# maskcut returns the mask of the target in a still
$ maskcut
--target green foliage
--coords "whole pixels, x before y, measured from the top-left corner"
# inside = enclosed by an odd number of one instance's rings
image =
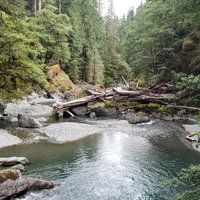
[[[38,56],[44,53],[44,50],[42,46],[39,41],[38,34],[37,32],[33,32],[31,29],[32,24],[30,23],[28,18],[22,19],[18,18],[14,18],[10,15],[6,14],[3,10],[0,13],[0,24],[1,22],[0,31],[0,45],[1,43],[0,49],[1,53],[0,60],[0,84],[1,90],[8,91],[12,92],[14,89],[17,93],[17,89],[24,83],[34,82],[41,86],[48,86],[45,75],[44,76],[43,69],[44,65],[38,60]]]
[[[69,40],[69,44],[71,52],[71,58],[67,70],[74,81],[81,80],[92,83],[102,83],[104,75],[103,76],[104,70],[103,62],[101,54],[101,46],[103,38],[104,33],[103,32],[103,22],[97,10],[97,4],[95,0],[80,0],[76,1],[72,1],[66,9],[70,17],[72,25],[72,30],[70,34]]]
[[[108,15],[106,18],[106,34],[104,50],[104,55],[105,75],[105,85],[107,86],[115,83],[119,83],[122,77],[122,75],[125,79],[129,79],[130,69],[124,58],[122,56],[122,50],[121,50],[119,41],[120,39],[120,22],[116,16]]]
[[[132,68],[132,72],[134,76],[145,75],[147,78],[153,75],[160,82],[172,81],[173,70],[178,73],[182,72],[188,74],[192,73],[196,76],[200,71],[200,59],[199,55],[200,47],[199,23],[195,23],[200,20],[199,11],[200,5],[199,1],[189,0],[184,0],[180,2],[176,0],[175,1],[165,0],[167,1],[160,0],[155,1],[147,1],[143,6],[139,8],[136,15],[131,20],[127,18],[126,37],[124,44],[125,52],[125,56],[128,63]]]
[[[191,165],[190,167],[186,169],[182,169],[182,170],[178,175],[178,177],[168,181],[169,186],[170,185],[177,186],[181,187],[180,186],[186,190],[186,192],[175,198],[173,199],[176,200],[189,200],[187,199],[195,200],[199,200],[200,190],[200,165]]]
[[[62,66],[64,67],[68,64],[70,57],[70,52],[68,42],[67,43],[69,32],[71,29],[71,27],[69,23],[69,19],[66,14],[56,14],[56,12],[57,8],[51,5],[47,4],[42,11],[40,16],[36,20],[37,24],[41,26],[40,27],[38,31],[42,34],[41,41],[41,43],[46,50],[45,58],[45,63],[48,65],[53,65],[58,63]]]
[[[182,91],[184,93],[190,92],[192,87],[193,90],[200,90],[200,75],[196,76],[192,75],[193,74],[188,75],[186,74],[180,73],[176,75],[177,82],[178,82],[176,86],[178,90]]]

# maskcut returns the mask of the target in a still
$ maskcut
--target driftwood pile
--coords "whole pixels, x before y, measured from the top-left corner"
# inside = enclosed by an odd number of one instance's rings
[[[181,109],[187,109],[191,110],[200,111],[200,108],[191,107],[178,105],[176,103],[177,98],[170,94],[166,94],[166,87],[162,85],[155,87],[150,88],[136,87],[131,87],[127,84],[126,86],[116,87],[105,89],[98,89],[88,84],[84,84],[84,88],[87,92],[89,95],[85,97],[66,102],[58,102],[53,105],[54,110],[55,114],[59,117],[63,117],[64,113],[68,113],[71,117],[74,117],[74,115],[71,111],[72,108],[79,106],[87,106],[87,104],[91,102],[100,101],[104,102],[109,100],[116,104],[116,105],[121,102],[138,102],[143,104],[150,103],[157,103],[161,105],[166,105],[170,107]],[[163,93],[159,92],[163,91]]]

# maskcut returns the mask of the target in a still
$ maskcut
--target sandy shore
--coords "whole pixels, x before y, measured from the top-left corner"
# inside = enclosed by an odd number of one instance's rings
[[[0,130],[0,148],[2,148],[8,146],[14,145],[16,144],[20,144],[22,142],[21,139],[15,136],[10,134],[7,130],[1,129]]]

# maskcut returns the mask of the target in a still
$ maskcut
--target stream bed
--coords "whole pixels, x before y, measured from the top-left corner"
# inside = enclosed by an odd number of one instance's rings
[[[183,168],[187,167],[191,164],[200,164],[200,157],[199,153],[193,150],[190,143],[186,141],[184,137],[186,133],[177,125],[171,122],[156,121],[148,124],[127,126],[119,120],[107,119],[106,120],[88,121],[86,122],[98,125],[96,126],[105,125],[108,127],[103,133],[92,135],[78,141],[64,144],[54,144],[44,141],[37,143],[13,146],[0,149],[0,157],[7,156],[25,156],[30,160],[31,164],[26,167],[26,175],[38,178],[58,181],[62,186],[52,190],[35,193],[29,193],[18,199],[35,200],[43,199],[54,200],[164,200],[180,193],[180,189],[173,187],[166,186],[162,183],[168,179],[172,178]]]

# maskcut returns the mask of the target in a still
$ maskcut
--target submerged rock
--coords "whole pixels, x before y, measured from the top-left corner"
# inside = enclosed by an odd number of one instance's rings
[[[48,181],[39,179],[32,178],[28,178],[28,189],[33,191],[37,190],[50,189],[51,189],[58,185],[57,183],[56,185],[56,183],[52,181]]]
[[[42,125],[37,119],[30,117],[20,114],[18,114],[18,123],[20,127],[27,128],[37,128],[42,127]]]

